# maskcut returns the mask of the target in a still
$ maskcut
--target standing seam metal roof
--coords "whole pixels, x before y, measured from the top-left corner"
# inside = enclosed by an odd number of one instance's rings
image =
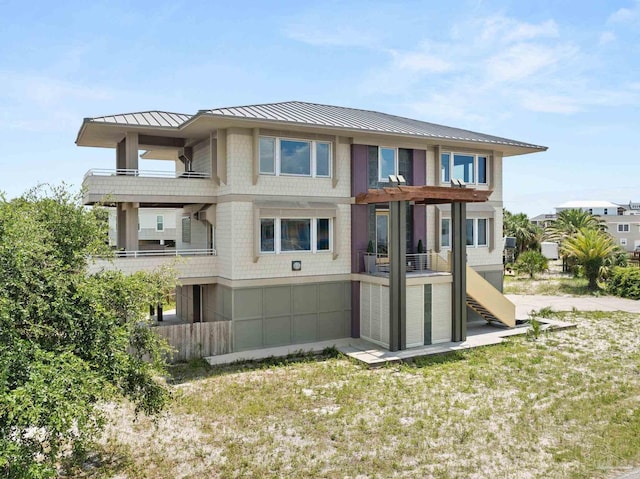
[[[374,111],[294,101],[288,102],[222,108],[199,111],[200,114],[229,117],[274,121],[350,129],[366,131],[435,138],[449,139],[518,146],[539,149],[547,148],[540,146],[509,139],[442,125],[411,119]]]
[[[251,105],[202,110],[195,115],[155,111],[150,111],[106,116],[88,119],[89,122],[118,124],[119,125],[179,128],[188,121],[201,115],[250,119],[336,128],[439,139],[459,140],[489,144],[498,144],[542,150],[546,147],[471,131],[402,117],[374,111],[328,105],[295,101]]]

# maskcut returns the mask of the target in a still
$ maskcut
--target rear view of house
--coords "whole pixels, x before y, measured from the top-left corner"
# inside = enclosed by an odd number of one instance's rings
[[[180,254],[184,259],[177,264],[181,285],[177,290],[177,315],[189,322],[221,322],[229,337],[227,352],[356,336],[392,349],[464,339],[467,316],[512,323],[512,307],[502,296],[502,166],[506,157],[544,151],[546,147],[371,111],[299,102],[280,103],[202,110],[193,115],[153,111],[85,119],[77,137],[78,146],[114,148],[116,161],[114,170],[91,170],[84,176],[85,204],[94,204],[108,198],[116,207],[117,246],[123,253],[112,263],[97,260],[93,268],[116,268],[129,271],[154,268]],[[138,228],[140,212],[152,208],[171,208],[176,214],[175,248],[168,256],[134,254],[141,249]],[[139,158],[168,162],[174,167],[162,174],[139,169]]]

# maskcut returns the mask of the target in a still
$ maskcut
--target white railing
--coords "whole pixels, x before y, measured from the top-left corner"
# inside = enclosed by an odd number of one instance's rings
[[[183,249],[181,250],[140,250],[142,251],[125,250],[115,251],[114,253],[117,258],[133,258],[156,257],[192,256],[216,256],[217,254],[216,249]],[[100,256],[101,259],[106,257]]]
[[[210,173],[198,172],[180,172],[162,171],[148,170],[126,169],[91,169],[84,175],[84,179],[93,176],[133,176],[149,178],[192,178],[207,179],[211,177]]]

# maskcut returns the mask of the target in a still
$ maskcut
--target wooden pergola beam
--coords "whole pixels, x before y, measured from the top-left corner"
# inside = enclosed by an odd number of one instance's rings
[[[362,193],[356,196],[355,204],[366,204],[385,203],[399,201],[412,201],[418,204],[440,204],[461,202],[465,203],[472,202],[486,202],[492,193],[492,190],[478,190],[470,188],[431,186],[399,186],[397,187],[384,187],[381,189],[371,189],[366,193]]]

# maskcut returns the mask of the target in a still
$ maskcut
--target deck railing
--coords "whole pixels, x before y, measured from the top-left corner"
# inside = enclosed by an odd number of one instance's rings
[[[132,176],[148,178],[189,178],[207,179],[211,177],[210,173],[198,172],[183,172],[161,171],[149,170],[127,169],[91,169],[84,175],[84,179],[93,176]]]
[[[437,272],[444,272],[448,273],[451,271],[449,257],[448,253],[443,253],[444,255],[431,251],[424,253],[410,253],[405,255],[406,273],[427,274]],[[369,274],[380,274],[385,275],[389,273],[390,262],[388,254],[376,253],[367,253],[363,251],[358,253],[361,258],[358,263],[365,268],[360,271]]]
[[[115,258],[134,258],[157,257],[193,256],[215,256],[217,254],[215,249],[192,249],[170,250],[141,250],[137,251],[133,250],[122,250],[114,251]],[[99,256],[99,258],[107,258],[103,256]]]

